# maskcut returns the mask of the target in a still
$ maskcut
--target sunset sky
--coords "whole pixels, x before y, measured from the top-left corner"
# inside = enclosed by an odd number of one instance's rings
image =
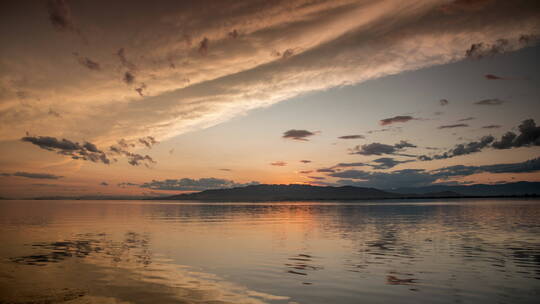
[[[2,1],[0,12],[0,197],[23,198],[49,195],[157,195],[260,183],[369,186],[385,189],[443,184],[462,184],[540,181],[540,2],[536,0],[362,0],[108,1]]]

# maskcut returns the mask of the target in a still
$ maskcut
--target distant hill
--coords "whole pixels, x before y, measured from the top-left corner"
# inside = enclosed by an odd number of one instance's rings
[[[157,199],[180,200],[228,201],[272,201],[295,200],[341,200],[364,199],[396,198],[400,196],[394,193],[384,191],[373,188],[368,188],[348,186],[338,187],[325,187],[305,185],[269,185],[263,184],[261,185],[255,185],[226,189],[205,190],[201,192],[186,194],[175,195]]]
[[[392,189],[388,191],[404,194],[425,194],[429,193],[450,191],[453,192],[458,193],[464,196],[514,196],[531,195],[533,194],[540,195],[540,182],[516,182],[514,183],[496,184],[492,185],[482,184],[450,186],[440,185],[435,185],[423,187],[401,188]]]
[[[195,193],[182,194],[165,197],[152,198],[158,200],[189,200],[212,201],[283,201],[288,200],[292,201],[311,200],[355,200],[378,199],[448,198],[471,197],[512,196],[540,195],[540,183],[534,182],[520,182],[508,184],[457,186],[430,186],[426,187],[394,189],[387,191],[371,188],[348,186],[336,187],[328,186],[324,187],[320,186],[302,185],[295,184],[291,185],[268,185],[264,184],[233,188],[208,190]]]

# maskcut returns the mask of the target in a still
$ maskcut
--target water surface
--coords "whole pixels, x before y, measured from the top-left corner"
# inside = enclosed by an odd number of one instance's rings
[[[322,202],[236,203],[216,203],[136,201],[0,201],[0,303],[416,303],[535,303],[540,296],[540,200],[487,200],[460,200],[326,203]]]

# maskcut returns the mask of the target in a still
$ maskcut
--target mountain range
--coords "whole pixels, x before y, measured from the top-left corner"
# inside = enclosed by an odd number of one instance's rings
[[[289,185],[270,185],[264,184],[224,189],[216,189],[156,198],[160,200],[190,200],[213,201],[274,201],[297,200],[350,200],[383,199],[430,198],[488,197],[493,196],[535,196],[540,195],[540,182],[519,182],[515,183],[490,185],[479,184],[473,185],[447,186],[442,185],[414,188],[404,188],[388,190],[381,190],[374,188],[347,186],[338,187],[302,185],[295,184]]]

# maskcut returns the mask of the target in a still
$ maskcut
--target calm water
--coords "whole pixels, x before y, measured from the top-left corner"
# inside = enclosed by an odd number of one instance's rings
[[[365,303],[536,303],[540,297],[540,200],[453,200],[445,201],[362,203],[298,203],[210,204],[131,201],[0,201],[0,303]]]

